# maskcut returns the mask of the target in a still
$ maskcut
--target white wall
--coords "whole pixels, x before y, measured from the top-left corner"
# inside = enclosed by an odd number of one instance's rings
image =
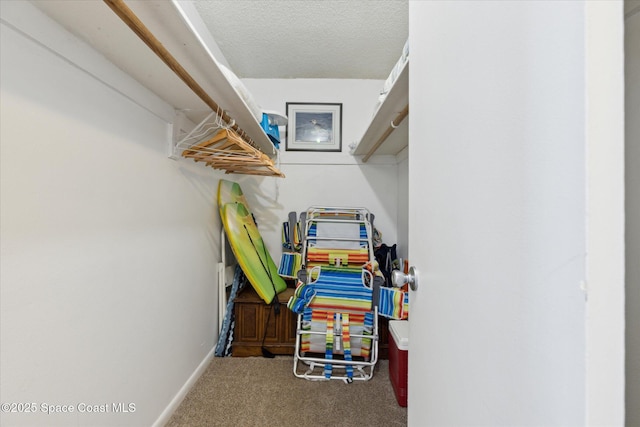
[[[131,426],[152,425],[211,351],[217,337],[217,278],[215,269],[219,254],[219,228],[213,199],[220,173],[186,162],[177,162],[167,159],[168,122],[120,93],[134,94],[146,91],[49,20],[27,2],[2,2],[1,49],[1,258],[0,277],[1,301],[1,401],[37,404],[38,413],[1,413],[0,425],[114,425]],[[120,81],[121,88],[109,87],[81,68],[82,64]],[[77,412],[46,415],[41,412],[40,404],[71,405]],[[81,404],[109,406],[110,413],[78,413]],[[113,413],[112,403],[136,404],[134,413]],[[73,53],[74,60],[55,54],[56,47]],[[26,37],[14,25],[34,30]],[[157,110],[172,111],[156,98]]]
[[[627,16],[625,23],[625,45],[626,113],[626,217],[626,426],[640,426],[640,261],[640,123],[638,119],[640,115],[640,1],[626,1],[625,8]]]
[[[322,153],[296,152],[286,151],[284,141],[280,149],[280,168],[287,175],[285,179],[242,177],[232,176],[242,185],[252,209],[256,214],[260,230],[277,264],[281,253],[281,225],[290,211],[300,212],[313,205],[366,207],[377,216],[374,225],[383,233],[383,242],[391,244],[396,243],[397,237],[398,198],[397,193],[397,163],[394,156],[377,156],[364,165],[349,153],[348,145],[361,137],[370,121],[376,99],[384,81],[372,80],[292,79],[244,79],[243,82],[263,108],[286,113],[286,102],[323,102],[342,103],[342,152]],[[285,129],[280,128],[281,139],[285,139]]]
[[[409,426],[481,425],[488,426],[574,426],[585,425],[585,296],[579,285],[585,277],[586,236],[585,213],[585,89],[584,2],[543,2],[411,1],[410,6],[410,92],[409,193],[410,261],[420,269],[420,288],[411,294],[409,373]]]

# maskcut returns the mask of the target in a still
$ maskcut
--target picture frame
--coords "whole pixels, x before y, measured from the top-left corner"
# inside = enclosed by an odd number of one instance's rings
[[[342,103],[319,103],[287,102],[286,107],[288,122],[286,130],[286,151],[313,151],[336,152],[342,151]]]

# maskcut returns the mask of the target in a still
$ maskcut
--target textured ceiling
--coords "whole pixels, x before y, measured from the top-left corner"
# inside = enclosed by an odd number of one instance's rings
[[[403,46],[408,36],[408,0],[199,0],[194,3],[196,7],[234,72],[241,78],[336,78],[385,79],[400,55]]]
[[[196,0],[191,2],[209,30],[232,70],[241,78],[325,78],[348,79],[386,79],[400,55],[408,34],[408,0]],[[34,4],[77,36],[86,41],[112,61],[140,80],[141,63],[153,62],[152,53],[139,50],[139,42],[129,41],[132,36],[130,30],[126,28],[101,0],[31,0]],[[154,17],[154,9],[172,9],[171,0],[124,0],[136,12],[144,12],[143,22]],[[164,22],[166,26],[184,25],[175,10],[175,19],[170,22]],[[183,3],[187,0],[176,0]]]

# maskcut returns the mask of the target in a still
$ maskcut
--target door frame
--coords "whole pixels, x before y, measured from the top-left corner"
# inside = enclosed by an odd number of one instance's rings
[[[624,169],[624,14],[622,1],[609,2],[585,1],[586,106],[587,234],[586,282],[585,287],[587,298],[586,323],[586,417],[587,425],[625,425],[625,292]]]

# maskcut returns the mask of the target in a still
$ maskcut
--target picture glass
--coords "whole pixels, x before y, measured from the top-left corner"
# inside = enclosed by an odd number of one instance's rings
[[[315,103],[286,103],[288,120],[286,144],[286,151],[341,151],[341,110],[342,104]]]
[[[295,137],[295,142],[309,142],[321,144],[333,143],[333,113],[297,112],[295,122],[296,122]]]

